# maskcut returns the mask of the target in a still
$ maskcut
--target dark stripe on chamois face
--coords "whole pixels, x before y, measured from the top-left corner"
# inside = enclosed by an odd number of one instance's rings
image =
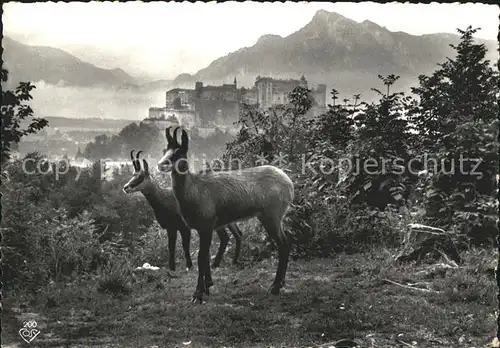
[[[132,179],[128,182],[129,187],[134,188],[139,185],[144,181],[146,176],[144,172],[142,171],[137,174],[134,175]]]
[[[186,153],[181,149],[177,149],[170,158],[172,164],[176,163],[177,161],[183,158],[186,158]]]

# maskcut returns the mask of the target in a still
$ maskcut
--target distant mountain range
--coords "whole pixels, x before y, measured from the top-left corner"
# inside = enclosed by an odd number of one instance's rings
[[[306,26],[286,37],[275,35],[263,35],[253,47],[246,47],[213,61],[210,65],[193,75],[183,74],[174,79],[173,84],[178,87],[191,86],[197,81],[205,81],[211,83],[228,83],[236,76],[240,82],[246,85],[252,85],[256,76],[297,77],[304,74],[312,84],[325,83],[342,91],[344,89],[353,93],[365,91],[371,87],[379,87],[368,83],[377,83],[377,75],[395,74],[402,76],[401,80],[416,83],[416,78],[419,74],[431,72],[437,68],[437,63],[445,61],[446,57],[455,54],[449,44],[456,44],[460,41],[458,35],[444,33],[416,36],[401,32],[393,32],[371,21],[356,22],[336,13],[319,10]],[[490,60],[496,62],[496,41],[477,40],[488,47]]]
[[[174,87],[193,88],[196,81],[201,81],[207,84],[231,83],[236,76],[240,86],[252,86],[257,75],[287,78],[297,78],[304,74],[311,85],[326,83],[328,89],[337,88],[341,96],[369,92],[371,87],[381,87],[376,75],[396,74],[402,76],[395,87],[400,90],[417,82],[416,78],[419,74],[428,73],[436,69],[438,63],[445,61],[446,57],[455,54],[449,45],[459,43],[459,35],[442,33],[416,36],[401,32],[393,32],[369,20],[359,23],[332,12],[319,10],[307,25],[286,37],[275,35],[264,35],[251,47],[245,47],[216,60],[193,75],[182,73],[172,80],[144,81],[144,77],[135,77],[120,68],[108,69],[114,65],[113,57],[103,57],[103,69],[85,61],[99,62],[97,51],[76,56],[55,47],[25,45],[8,37],[3,37],[3,61],[9,72],[8,88],[15,86],[21,81],[44,82],[49,85],[57,85],[57,89],[68,87],[102,87],[111,94],[99,103],[99,111],[95,108],[86,113],[97,116],[119,113],[114,108],[112,112],[105,106],[112,102],[114,107],[126,107],[125,113],[131,118],[148,112],[141,103],[140,109],[134,110],[132,94],[140,94],[142,103],[148,103],[149,97],[156,93],[155,100],[162,100],[164,91]],[[497,62],[497,41],[477,40],[487,46],[489,60]],[[50,101],[41,100],[46,96],[39,100],[39,110],[53,116],[62,100],[50,100],[52,110],[46,111],[40,106]],[[72,89],[71,96],[80,103],[86,101],[88,107],[92,106],[79,90]],[[64,116],[70,109],[79,107],[68,99],[65,105]],[[99,98],[97,94],[90,94],[90,98]],[[127,61],[121,57],[116,63]],[[116,93],[128,94],[120,97]]]
[[[120,68],[109,69],[101,68],[84,61],[65,51],[57,48],[45,46],[32,46],[24,44],[4,36],[2,40],[4,66],[9,72],[9,77],[7,87],[13,88],[21,81],[27,81],[36,82],[43,81],[47,84],[76,87],[101,87],[117,89],[134,89],[144,91],[170,87],[171,80],[160,80],[144,82],[142,78],[132,76]]]
[[[121,69],[102,69],[85,62],[66,52],[57,48],[42,46],[31,46],[23,44],[7,37],[3,37],[2,44],[4,50],[3,55],[4,65],[9,72],[9,85],[16,85],[20,81],[28,81],[37,82],[43,80],[45,83],[84,87],[95,86],[115,86],[131,84],[135,84],[135,79],[131,76]]]

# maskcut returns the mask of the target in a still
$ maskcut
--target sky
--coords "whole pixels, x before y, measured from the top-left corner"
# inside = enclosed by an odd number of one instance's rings
[[[305,26],[319,9],[335,12],[358,22],[369,20],[394,31],[402,31],[415,35],[441,32],[456,33],[456,28],[464,29],[469,25],[482,28],[476,36],[496,41],[499,22],[499,6],[480,4],[438,4],[408,4],[396,3],[382,4],[370,2],[356,3],[343,3],[285,2],[263,3],[247,1],[243,3],[231,2],[222,3],[128,2],[121,3],[105,2],[93,2],[89,3],[71,2],[22,3],[10,2],[3,5],[4,13],[2,17],[4,34],[25,44],[51,46],[67,50],[82,59],[105,68],[119,67],[135,75],[147,75],[156,79],[170,79],[181,73],[194,73],[210,64],[213,60],[242,48],[254,45],[260,36],[267,34],[287,36]]]

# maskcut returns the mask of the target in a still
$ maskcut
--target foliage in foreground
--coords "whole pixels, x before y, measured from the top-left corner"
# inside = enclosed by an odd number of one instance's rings
[[[2,90],[1,120],[0,155],[0,162],[4,163],[10,159],[12,150],[16,150],[19,142],[23,136],[35,133],[48,125],[47,119],[39,118],[33,118],[34,113],[28,103],[32,98],[31,91],[36,87],[28,82],[21,82],[17,88],[13,91],[7,90]],[[8,81],[8,71],[2,68],[1,73],[1,81],[3,85]],[[25,129],[21,129],[21,122],[31,120]]]
[[[97,290],[93,279],[80,279],[71,284],[52,284],[37,297],[33,305],[47,316],[48,327],[41,339],[52,333],[46,346],[54,346],[55,339],[61,345],[105,345],[131,347],[159,345],[180,346],[185,342],[191,347],[224,346],[241,347],[258,346],[315,347],[328,344],[341,338],[350,338],[364,346],[391,347],[415,341],[418,346],[460,347],[464,345],[482,347],[495,331],[495,318],[492,309],[496,302],[491,270],[494,254],[492,250],[472,249],[461,254],[465,264],[459,268],[434,268],[435,265],[396,265],[389,251],[379,250],[352,255],[341,254],[328,260],[298,261],[289,264],[287,287],[278,301],[265,296],[265,288],[274,276],[275,263],[269,260],[241,269],[224,267],[214,272],[216,282],[208,303],[202,306],[193,306],[188,303],[197,272],[183,273],[179,278],[172,278],[163,273],[137,275],[128,283],[131,293],[117,297]],[[12,337],[18,340],[17,331],[13,331]],[[413,288],[403,288],[402,285],[413,284]]]
[[[228,145],[224,157],[227,167],[232,167],[231,160],[238,159],[243,166],[259,165],[254,159],[264,156],[268,162],[287,170],[295,183],[296,197],[293,208],[287,219],[287,228],[297,245],[298,253],[304,256],[326,255],[342,248],[346,250],[361,250],[367,245],[398,246],[403,231],[398,220],[423,222],[452,232],[460,246],[492,244],[498,231],[495,223],[497,206],[495,177],[498,170],[498,128],[497,113],[498,75],[485,59],[486,48],[481,44],[475,44],[472,37],[476,30],[470,27],[462,32],[460,45],[453,46],[458,56],[445,62],[430,76],[419,76],[419,86],[412,89],[417,98],[391,91],[399,77],[392,75],[379,77],[384,86],[384,91],[373,88],[380,96],[379,102],[369,104],[360,101],[361,95],[355,95],[353,104],[349,105],[350,98],[344,99],[344,104],[335,104],[339,91],[332,90],[333,105],[329,105],[327,112],[315,119],[308,119],[307,112],[311,106],[308,90],[298,86],[290,95],[291,107],[279,106],[265,111],[244,107],[240,119],[243,126],[238,137]]]
[[[116,173],[115,178],[112,182],[104,182],[101,178],[101,166],[97,161],[92,168],[83,169],[71,166],[65,174],[56,175],[57,170],[64,172],[64,162],[52,163],[39,154],[29,154],[26,158],[10,163],[7,169],[9,179],[2,183],[2,208],[3,250],[2,265],[5,281],[4,285],[10,288],[15,285],[34,288],[51,280],[58,281],[93,271],[109,260],[111,254],[103,249],[103,243],[111,240],[115,242],[120,241],[126,245],[134,245],[134,241],[154,223],[154,216],[146,201],[136,196],[127,196],[121,191],[124,183],[130,176],[130,172]],[[41,170],[37,171],[37,165]]]

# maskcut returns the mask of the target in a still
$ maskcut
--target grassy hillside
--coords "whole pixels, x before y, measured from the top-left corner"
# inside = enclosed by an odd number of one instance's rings
[[[463,255],[466,260],[463,267],[433,271],[429,267],[412,265],[398,266],[393,263],[390,250],[380,250],[369,253],[352,255],[340,254],[336,258],[291,262],[289,266],[287,286],[279,299],[265,295],[274,275],[276,261],[271,259],[254,265],[247,263],[243,268],[228,265],[229,255],[221,268],[213,271],[215,285],[207,302],[200,306],[189,303],[196,280],[196,272],[179,271],[174,279],[164,268],[148,275],[137,274],[129,294],[117,298],[97,292],[97,282],[88,279],[66,286],[53,287],[43,298],[33,299],[29,305],[43,315],[18,313],[16,309],[6,306],[10,312],[4,339],[8,347],[15,347],[14,343],[19,341],[17,330],[22,320],[38,318],[42,333],[36,341],[38,347],[209,347],[331,347],[334,341],[344,338],[353,339],[364,347],[408,347],[412,344],[419,347],[482,347],[492,339],[496,327],[492,309],[497,305],[491,267],[494,257],[484,259],[483,252],[471,251]],[[410,283],[414,284],[410,289],[403,286]]]

